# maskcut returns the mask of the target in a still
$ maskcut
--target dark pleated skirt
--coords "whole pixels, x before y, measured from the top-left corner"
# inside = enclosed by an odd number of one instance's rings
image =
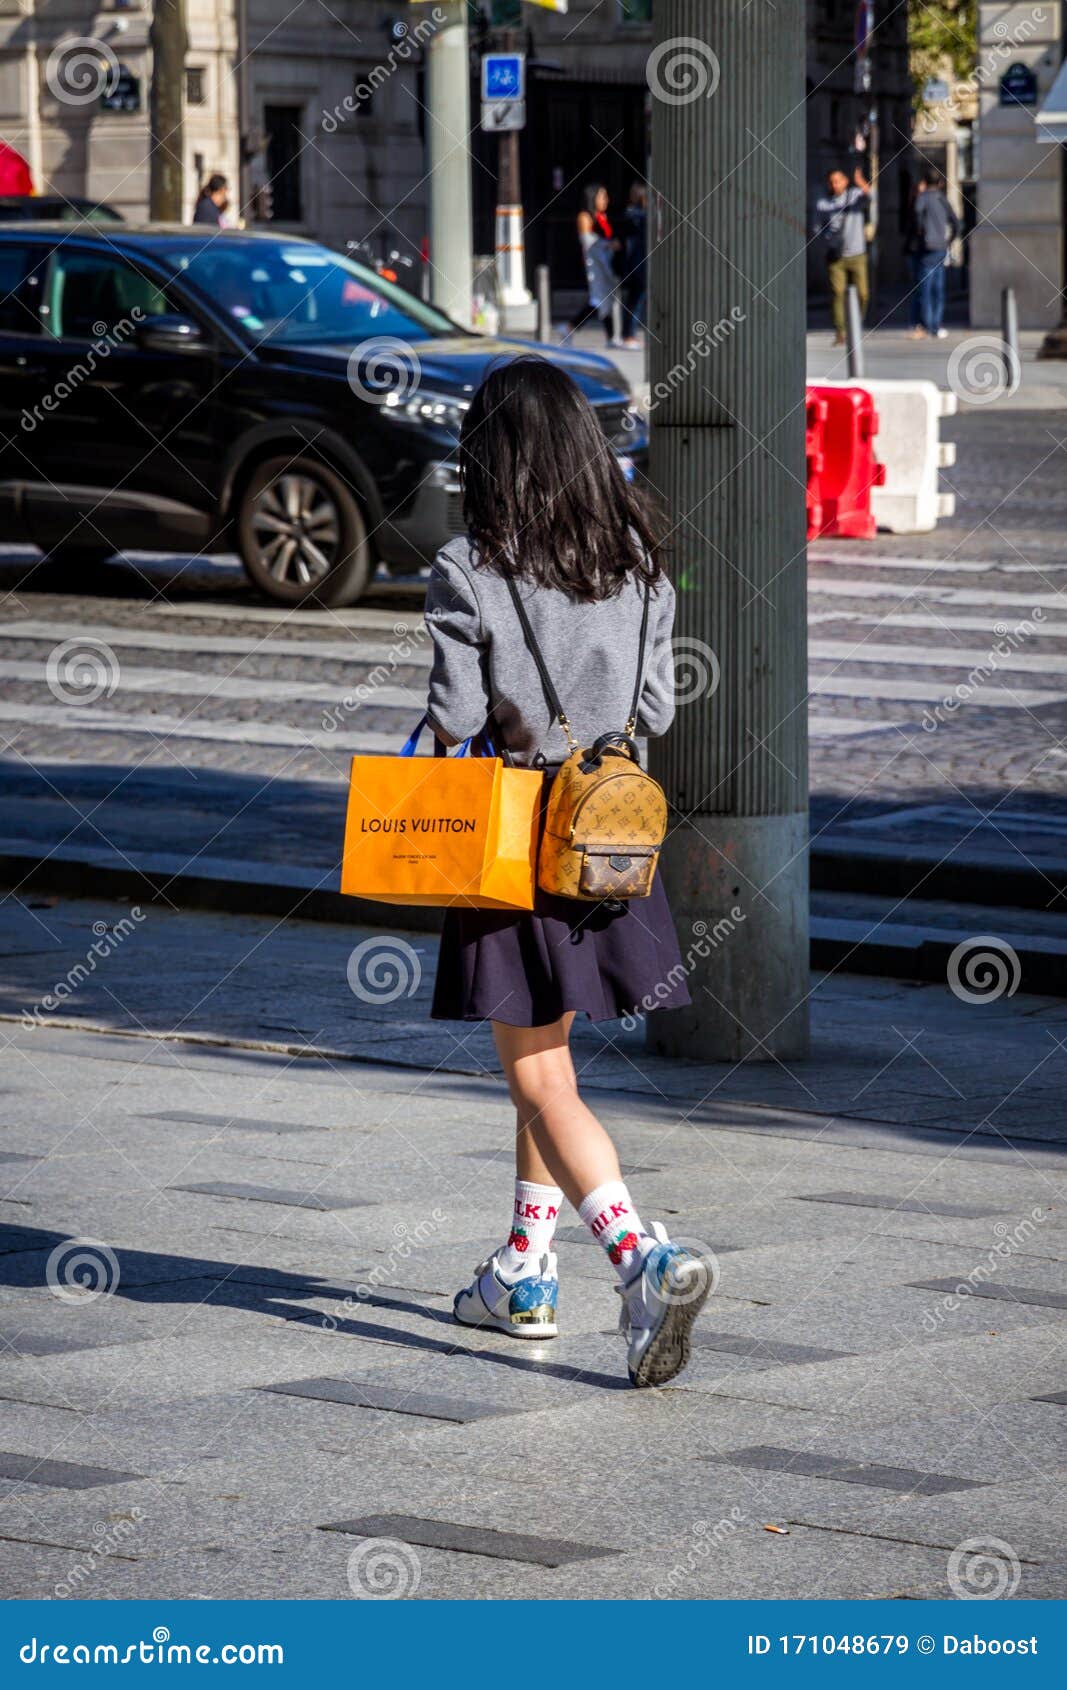
[[[657,874],[649,898],[632,900],[619,907],[560,898],[537,891],[532,913],[452,908],[445,911],[431,1014],[433,1018],[472,1021],[497,1020],[516,1027],[549,1026],[569,1010],[584,1013],[595,1021],[616,1019],[653,1008],[678,1008],[690,1003],[681,956],[664,888]],[[552,775],[547,771],[544,794],[546,800]]]

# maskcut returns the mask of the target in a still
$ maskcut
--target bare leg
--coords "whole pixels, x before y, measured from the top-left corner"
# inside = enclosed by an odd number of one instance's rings
[[[618,1158],[610,1136],[580,1098],[569,1048],[569,1034],[573,1016],[572,1011],[550,1026],[537,1028],[516,1028],[494,1021],[493,1028],[497,1049],[517,1112],[516,1160],[518,1177],[560,1187],[576,1209],[586,1195],[608,1181],[621,1179]]]

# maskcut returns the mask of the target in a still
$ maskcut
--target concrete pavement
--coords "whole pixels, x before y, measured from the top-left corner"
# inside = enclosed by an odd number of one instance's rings
[[[1067,1487],[1062,1004],[1017,996],[978,1006],[939,988],[817,982],[815,1058],[797,1069],[700,1070],[652,1062],[622,1029],[585,1030],[577,1047],[583,1078],[615,1135],[643,1212],[717,1252],[723,1283],[701,1322],[692,1366],[673,1388],[639,1395],[625,1387],[611,1275],[568,1212],[560,1231],[562,1338],[541,1346],[461,1332],[449,1322],[449,1297],[499,1231],[510,1200],[508,1107],[483,1032],[425,1023],[434,947],[392,952],[406,976],[368,969],[364,930],[62,902],[21,910],[9,899],[2,936],[5,964],[0,1308],[5,1378],[0,1527],[12,1596],[358,1598],[376,1587],[413,1597],[965,1597],[982,1575],[979,1539],[1005,1596],[1063,1597],[1062,1513]],[[78,972],[94,942],[108,953]]]

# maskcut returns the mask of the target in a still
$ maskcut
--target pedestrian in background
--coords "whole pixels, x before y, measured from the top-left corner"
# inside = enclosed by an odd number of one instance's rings
[[[662,735],[675,713],[670,645],[675,598],[660,561],[662,522],[641,492],[627,482],[587,399],[566,373],[541,359],[523,356],[492,371],[472,400],[461,430],[459,460],[467,535],[451,540],[435,558],[424,611],[433,644],[427,718],[437,738],[449,746],[490,728],[495,745],[519,766],[543,770],[542,805],[573,741],[585,748],[629,716],[637,735]],[[432,1009],[433,1018],[490,1024],[516,1113],[516,1185],[502,1239],[453,1302],[456,1321],[533,1340],[557,1336],[557,1265],[552,1241],[565,1196],[615,1269],[631,1382],[638,1387],[666,1384],[688,1360],[691,1324],[712,1287],[711,1264],[639,1218],[611,1138],[581,1096],[568,1041],[576,1014],[609,1022],[654,1002],[661,1010],[690,1002],[665,890],[657,874],[646,898],[589,902],[536,890],[533,912],[451,907],[445,912]],[[566,685],[567,734],[540,668]]]
[[[631,187],[628,204],[622,216],[623,245],[622,250],[623,278],[621,288],[623,311],[623,342],[626,347],[637,347],[640,343],[634,331],[644,327],[647,290],[647,190],[644,183],[636,182]]]
[[[871,185],[856,166],[851,185],[845,169],[834,168],[827,175],[828,193],[817,201],[814,234],[822,240],[830,292],[835,345],[844,345],[846,337],[846,292],[850,283],[856,287],[862,321],[867,313],[869,293],[866,227],[869,219]]]
[[[915,274],[918,321],[911,330],[911,339],[945,338],[947,331],[943,326],[945,291],[945,273],[950,247],[959,234],[959,221],[945,194],[944,179],[938,171],[928,168],[919,179],[918,190],[911,216],[910,243],[915,254],[916,270]]]
[[[216,172],[208,178],[201,188],[193,214],[193,223],[221,227],[229,226],[225,215],[229,206],[229,189],[227,177]]]
[[[615,344],[612,319],[616,285],[615,263],[622,244],[616,238],[609,216],[610,203],[607,188],[601,184],[592,184],[585,189],[585,207],[578,213],[577,230],[585,271],[587,291],[587,305],[568,325],[565,339],[594,317],[602,323],[608,346]]]

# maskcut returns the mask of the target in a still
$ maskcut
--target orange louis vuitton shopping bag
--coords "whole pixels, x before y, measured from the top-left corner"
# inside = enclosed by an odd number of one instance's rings
[[[397,756],[358,756],[352,761],[341,880],[341,893],[394,904],[528,910],[533,908],[539,807],[543,779],[539,772],[507,767],[498,756],[465,756],[470,740],[451,758],[436,739],[434,758],[415,757],[415,747],[425,722],[425,716]]]

